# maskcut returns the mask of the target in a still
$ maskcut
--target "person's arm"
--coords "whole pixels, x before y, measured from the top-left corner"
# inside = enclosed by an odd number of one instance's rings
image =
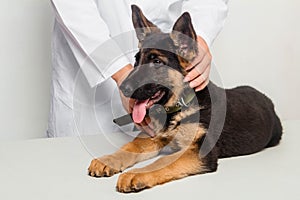
[[[51,0],[57,20],[60,24],[69,45],[75,57],[87,79],[91,87],[95,86],[110,77],[119,85],[130,71],[133,68],[128,59],[124,55],[123,51],[130,50],[131,46],[135,44],[133,41],[127,39],[127,41],[122,40],[122,37],[110,38],[124,33],[125,37],[132,36],[131,31],[133,28],[131,23],[130,8],[126,3],[126,1],[114,0],[104,0],[98,1],[98,5],[92,0],[78,0],[74,1],[68,0]],[[135,100],[124,97],[121,93],[121,98],[125,109],[130,113]],[[146,126],[141,129],[153,136],[153,131],[148,128],[146,122],[142,122]],[[118,40],[116,43],[114,39]]]
[[[209,77],[211,65],[212,57],[209,49],[215,39],[223,27],[228,11],[227,0],[186,0],[183,1],[182,12],[189,12],[191,16],[194,28],[198,36],[197,40],[198,44],[199,54],[198,55],[188,68],[188,69],[192,70],[185,76],[185,81],[189,81],[192,88],[195,88],[196,91],[202,90],[209,82]]]
[[[56,19],[60,25],[68,43],[76,59],[87,79],[91,87],[93,87],[110,77],[117,72],[130,63],[114,40],[110,37],[111,33],[104,19],[100,15],[96,4],[94,0],[78,0],[74,1],[66,0],[51,0]],[[111,0],[111,4],[114,8],[114,12],[118,12],[118,9],[122,10],[121,4],[117,5],[112,5],[117,0]],[[125,20],[130,20],[130,16],[124,16]]]

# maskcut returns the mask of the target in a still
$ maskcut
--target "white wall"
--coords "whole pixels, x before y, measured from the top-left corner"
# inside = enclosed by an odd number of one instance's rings
[[[52,19],[49,0],[0,0],[0,45],[0,91],[1,95],[0,100],[0,140],[7,139],[18,139],[40,137],[45,136],[47,117],[49,106],[50,64],[51,55],[50,52],[50,40]]]
[[[300,0],[269,0],[265,1],[259,0],[244,1],[238,0],[229,0],[229,14],[227,21],[223,30],[217,39],[212,50],[218,71],[221,75],[223,82],[226,87],[233,87],[238,85],[249,84],[266,93],[274,101],[276,108],[283,120],[300,119],[300,105],[299,101],[300,83],[300,11]]]
[[[298,101],[300,86],[300,81],[298,77],[300,73],[300,56],[299,52],[300,40],[300,28],[298,20],[300,19],[300,0],[269,0],[265,1],[259,0],[246,1],[230,0],[229,4],[230,12],[224,29],[216,41],[212,50],[218,70],[222,77],[225,86],[230,87],[243,84],[250,84],[265,92],[273,99],[278,111],[283,119],[300,119],[300,107]],[[0,140],[7,139],[18,139],[40,137],[44,137],[47,124],[47,118],[49,106],[49,90],[51,74],[51,64],[50,43],[52,23],[50,0],[0,0],[0,24],[1,28],[0,35],[0,59],[1,63],[0,84]]]

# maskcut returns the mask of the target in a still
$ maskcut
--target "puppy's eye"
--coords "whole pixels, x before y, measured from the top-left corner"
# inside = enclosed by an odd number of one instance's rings
[[[153,62],[155,64],[162,64],[162,61],[158,59],[154,59]]]
[[[149,59],[152,60],[156,58],[157,56],[153,54],[150,54]]]

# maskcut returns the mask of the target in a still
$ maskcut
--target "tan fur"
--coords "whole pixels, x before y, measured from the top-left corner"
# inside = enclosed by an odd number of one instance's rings
[[[172,120],[170,122],[170,127],[169,125],[168,130],[172,130],[173,129],[177,126],[179,122],[183,120],[185,118],[195,113],[200,111],[201,108],[199,107],[190,107],[189,109],[179,112],[178,114],[174,116]]]
[[[173,180],[182,178],[186,176],[203,172],[206,166],[202,166],[202,162],[199,157],[195,142],[205,134],[205,130],[198,124],[194,124],[188,124],[179,126],[172,130],[159,134],[156,138],[151,138],[141,135],[131,142],[125,145],[117,152],[111,155],[104,156],[100,158],[92,160],[91,164],[88,170],[90,175],[96,177],[111,176],[122,171],[138,162],[151,158],[157,155],[162,148],[168,144],[174,149],[179,149],[180,151],[170,155],[161,158],[146,167],[138,169],[134,169],[124,174],[120,175],[117,186],[118,191],[123,192],[130,192],[145,188],[147,188]],[[186,163],[190,163],[187,166]]]
[[[202,163],[198,155],[197,149],[193,149],[192,147],[186,151],[182,152],[181,151],[161,158],[149,165],[143,168],[139,169],[134,169],[126,173],[120,175],[117,184],[117,190],[121,192],[127,192],[138,191],[146,188],[150,188],[156,185],[162,184],[170,181],[182,178],[187,176],[196,174],[201,173],[205,168]]]
[[[190,62],[180,56],[178,56],[178,61],[179,59],[180,67],[181,65],[183,69],[186,69],[190,63]],[[183,75],[186,75],[187,73],[188,72],[184,71]]]
[[[175,129],[167,131],[163,133],[158,135],[157,137],[162,137],[160,138],[167,140],[167,138],[169,142],[168,146],[169,146],[174,150],[181,150],[189,148],[194,143],[200,138],[204,135],[206,130],[204,129],[196,123],[193,123],[189,124],[184,124],[176,127]]]
[[[171,107],[175,105],[176,104],[180,94],[181,94],[184,88],[183,79],[183,75],[174,70],[168,70],[168,77],[172,77],[171,79],[173,87],[173,91],[172,89],[173,94],[166,104],[164,105],[167,107]]]
[[[151,158],[157,155],[163,146],[165,146],[164,141],[156,140],[149,137],[143,134],[141,134],[131,142],[125,145],[119,150],[113,154],[104,156],[93,160],[92,161],[88,170],[91,176],[101,177],[106,176],[111,176],[114,174],[122,171],[138,162]]]

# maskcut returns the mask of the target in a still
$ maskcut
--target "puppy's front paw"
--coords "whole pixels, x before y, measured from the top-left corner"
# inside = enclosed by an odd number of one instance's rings
[[[109,177],[120,172],[121,172],[120,161],[117,160],[112,157],[108,156],[107,156],[105,157],[104,157],[92,160],[90,165],[88,169],[88,173],[90,176],[97,177]]]
[[[149,173],[136,173],[126,172],[128,173],[121,174],[119,177],[116,188],[117,190],[118,191],[124,193],[134,192],[138,192],[145,189],[153,187],[155,185],[155,181]]]

